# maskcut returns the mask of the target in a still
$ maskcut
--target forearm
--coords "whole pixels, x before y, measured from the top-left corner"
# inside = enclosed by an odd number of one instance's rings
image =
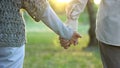
[[[78,18],[78,14],[79,16],[81,12],[83,12],[88,1],[89,0],[73,0],[69,3],[68,4],[66,9],[67,17],[73,19],[74,19]]]
[[[48,2],[46,1],[48,0],[22,0],[23,6],[23,8],[27,10],[27,11],[30,15],[35,21],[40,21],[40,20],[44,22],[42,23],[44,23],[56,33],[62,37],[66,39],[71,39],[71,38],[73,34],[73,30],[66,27],[58,17],[50,6]]]
[[[63,23],[58,17],[55,13],[51,8],[52,7],[48,6],[45,11],[42,17],[41,18],[41,19],[43,22],[44,23],[56,33],[62,37],[66,39],[71,39],[71,38],[73,34],[73,30],[69,28],[66,27]]]
[[[66,14],[67,18],[66,24],[76,31],[77,31],[78,25],[78,19],[81,13],[81,11],[82,13],[86,5],[88,0],[72,0],[67,6],[66,10]]]

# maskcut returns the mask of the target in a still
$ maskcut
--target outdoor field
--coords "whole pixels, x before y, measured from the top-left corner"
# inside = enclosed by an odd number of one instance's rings
[[[28,17],[26,19],[25,17],[26,23],[27,42],[26,47],[26,53],[25,57],[24,68],[102,68],[101,60],[100,58],[99,49],[96,47],[86,48],[89,40],[88,34],[89,24],[85,22],[88,22],[88,20],[84,19],[84,15],[85,16],[84,14],[81,19],[80,17],[80,21],[78,30],[82,37],[83,38],[79,39],[79,44],[76,46],[72,46],[68,49],[66,50],[61,47],[59,43],[58,36],[45,25],[41,22],[35,22]],[[62,16],[59,16],[64,23],[66,18],[64,15],[60,15]],[[86,23],[81,23],[81,21],[84,22]]]

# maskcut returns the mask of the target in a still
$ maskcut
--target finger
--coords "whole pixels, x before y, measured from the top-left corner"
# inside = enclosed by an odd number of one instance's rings
[[[74,45],[75,47],[78,43],[78,40],[74,41]]]
[[[71,43],[68,41],[66,42],[60,42],[61,46],[67,46]]]
[[[82,38],[82,36],[80,34],[76,33],[75,37],[78,38]]]
[[[73,39],[69,41],[71,41],[71,45],[72,43],[75,47],[78,43],[78,39]]]
[[[69,47],[70,46],[70,42],[67,43],[62,45],[64,47]]]
[[[69,48],[71,44],[66,45],[68,46],[64,46],[64,49],[68,49]]]
[[[70,47],[71,43],[69,40],[69,42],[61,46],[64,47],[66,49]]]
[[[70,47],[66,46],[65,45],[64,49],[68,49]]]
[[[59,43],[63,46],[70,44],[69,43],[69,41],[62,41]]]
[[[61,37],[60,42],[68,42],[70,40],[62,39]]]
[[[61,39],[60,38],[60,43],[66,43],[70,40]]]

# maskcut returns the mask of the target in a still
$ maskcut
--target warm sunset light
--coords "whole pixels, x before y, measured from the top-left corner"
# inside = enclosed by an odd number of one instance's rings
[[[100,5],[101,0],[94,0],[94,3],[98,5],[99,3]]]
[[[72,0],[56,0],[57,2],[64,3],[68,3]]]

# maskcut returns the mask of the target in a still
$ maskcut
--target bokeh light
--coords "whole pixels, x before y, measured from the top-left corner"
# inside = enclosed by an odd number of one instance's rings
[[[72,0],[56,0],[57,2],[62,3],[68,3]]]
[[[98,5],[100,4],[101,0],[94,0],[94,3]]]

